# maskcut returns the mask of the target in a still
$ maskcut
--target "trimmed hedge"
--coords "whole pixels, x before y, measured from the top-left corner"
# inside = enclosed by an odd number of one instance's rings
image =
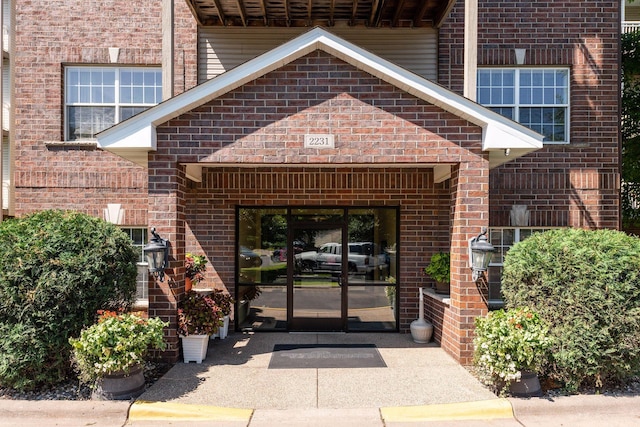
[[[502,291],[507,308],[528,306],[550,324],[550,332],[556,344],[550,349],[549,362],[543,369],[549,377],[562,382],[568,391],[575,391],[582,386],[601,386],[626,379],[640,372],[640,239],[612,230],[559,229],[535,234],[514,246],[505,257],[502,281]]]
[[[100,219],[76,212],[56,211],[43,211],[18,219],[10,219],[0,223],[0,385],[23,390],[33,389],[66,380],[71,373],[69,337],[78,336],[83,327],[93,324],[99,309],[129,308],[135,298],[138,255],[129,237],[115,226]]]

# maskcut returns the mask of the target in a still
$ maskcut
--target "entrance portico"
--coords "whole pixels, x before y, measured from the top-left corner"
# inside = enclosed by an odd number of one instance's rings
[[[149,315],[162,315],[175,326],[175,307],[184,289],[184,253],[203,252],[212,265],[206,282],[236,294],[239,284],[237,257],[238,242],[237,207],[393,208],[398,210],[397,265],[398,330],[407,332],[410,322],[418,317],[418,287],[430,286],[421,273],[434,251],[451,252],[451,294],[449,303],[438,318],[431,318],[442,347],[462,363],[470,362],[473,319],[487,310],[480,291],[473,282],[468,264],[467,243],[488,221],[489,168],[541,147],[541,136],[468,100],[350,44],[321,29],[315,29],[275,49],[97,135],[99,144],[105,149],[149,167],[149,223],[171,242],[171,265],[165,282],[156,282],[149,291]],[[177,359],[178,351],[175,328],[170,328],[168,357]],[[332,141],[318,149],[309,145],[309,138],[328,138]]]

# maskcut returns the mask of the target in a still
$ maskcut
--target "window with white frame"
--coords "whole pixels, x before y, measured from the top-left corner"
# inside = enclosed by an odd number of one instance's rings
[[[501,281],[504,261],[506,254],[512,246],[537,232],[544,232],[552,228],[528,227],[524,228],[514,227],[492,227],[489,231],[489,240],[495,249],[488,270],[488,280],[489,290],[488,301],[490,310],[503,307],[503,301],[501,291]]]
[[[138,252],[139,256],[137,263],[137,284],[136,299],[139,301],[144,300],[148,300],[148,264],[145,257],[144,251],[144,247],[148,239],[147,234],[147,228],[121,228],[121,230],[127,234],[131,239]]]
[[[70,141],[89,139],[94,138],[95,134],[109,127],[159,103],[162,98],[162,77],[160,68],[133,68],[74,66],[65,68],[65,140]]]
[[[545,143],[569,143],[569,69],[565,68],[482,68],[478,70],[477,87],[477,99],[479,103],[502,115],[520,123],[543,135]]]

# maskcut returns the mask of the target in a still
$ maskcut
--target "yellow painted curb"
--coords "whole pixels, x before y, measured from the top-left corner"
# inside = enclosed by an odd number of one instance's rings
[[[389,407],[380,409],[383,419],[388,422],[442,421],[449,420],[483,420],[509,418],[513,418],[513,410],[510,402],[506,399],[492,399],[492,400],[472,402],[427,405],[423,406],[399,407]]]
[[[249,421],[253,413],[253,409],[247,409],[227,408],[210,406],[161,402],[137,401],[131,405],[129,412],[129,420],[133,421],[156,420],[165,420],[169,419],[191,421],[203,421],[207,420],[224,421]]]

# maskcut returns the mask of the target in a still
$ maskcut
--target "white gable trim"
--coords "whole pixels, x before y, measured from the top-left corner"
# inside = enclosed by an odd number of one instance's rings
[[[410,72],[338,37],[321,28],[315,28],[282,45],[196,87],[97,134],[98,147],[115,152],[122,156],[124,152],[156,151],[156,126],[189,111],[316,50],[322,50],[415,96],[483,128],[483,150],[497,153],[490,153],[490,165],[495,166],[505,161],[541,148],[543,137],[537,133],[443,87]],[[504,157],[504,149],[511,149],[510,157]]]

